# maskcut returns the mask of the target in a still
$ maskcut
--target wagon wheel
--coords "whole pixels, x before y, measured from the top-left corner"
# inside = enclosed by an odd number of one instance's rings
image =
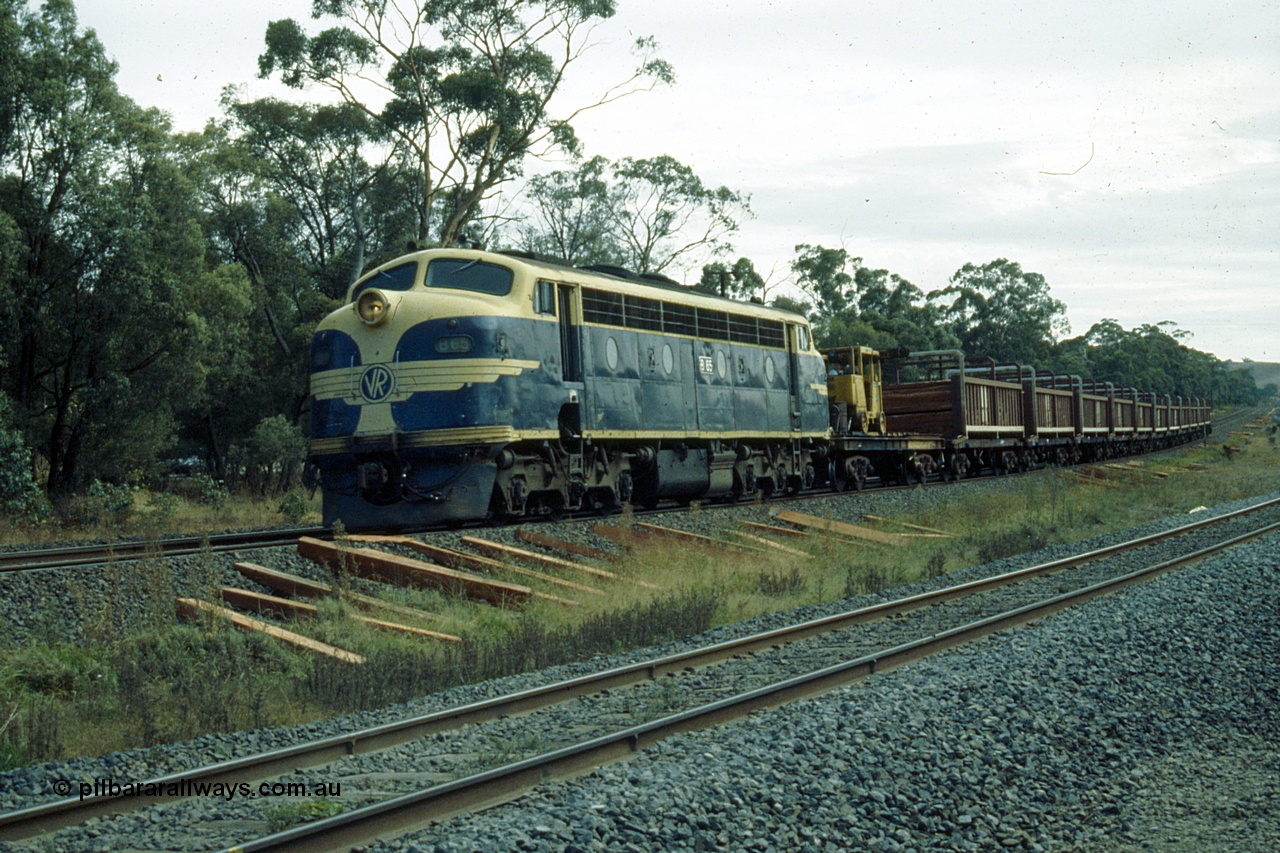
[[[849,464],[851,465],[849,478],[853,486],[856,491],[861,491],[865,488],[866,482],[873,469],[870,460],[865,457],[859,456],[852,459]]]
[[[836,492],[843,492],[848,490],[848,483],[843,476],[842,471],[843,465],[833,458],[828,463],[828,481],[832,490]]]

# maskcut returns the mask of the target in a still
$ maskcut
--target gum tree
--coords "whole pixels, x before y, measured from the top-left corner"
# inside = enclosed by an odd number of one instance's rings
[[[634,44],[639,63],[627,79],[605,89],[587,103],[565,108],[553,102],[571,68],[582,58],[597,24],[615,14],[614,0],[314,0],[312,17],[336,24],[311,35],[294,19],[273,21],[266,31],[266,50],[259,60],[260,77],[276,76],[289,87],[322,86],[369,117],[371,142],[385,148],[383,161],[400,160],[413,169],[418,183],[416,237],[421,242],[451,245],[466,235],[468,225],[481,217],[483,202],[502,184],[518,174],[525,157],[579,149],[571,122],[585,112],[674,78],[670,65],[653,56],[654,41],[642,37]]]
[[[730,248],[726,238],[738,229],[740,219],[750,215],[748,198],[725,187],[709,187],[686,165],[665,154],[651,158],[625,158],[612,162],[598,156],[579,164],[578,168],[533,177],[525,191],[534,212],[522,238],[527,248],[556,255],[575,264],[606,263],[623,266],[640,273],[657,273],[694,266],[699,259],[723,256]]]
[[[201,338],[219,331],[200,328],[197,298],[208,286],[205,246],[194,189],[176,163],[167,120],[154,110],[143,110],[119,93],[114,81],[115,67],[92,31],[80,31],[70,0],[49,0],[38,9],[18,9],[2,28],[19,39],[5,73],[7,137],[0,149],[0,237],[9,247],[0,253],[3,322],[0,327],[0,382],[13,403],[13,420],[47,471],[44,486],[55,499],[94,479],[126,480],[145,470],[174,442],[176,413],[188,403],[206,368]]]
[[[1002,258],[983,265],[967,264],[952,276],[948,287],[930,292],[927,299],[940,308],[942,319],[956,336],[965,352],[972,355],[986,355],[999,361],[1043,365],[1056,338],[1070,330],[1065,316],[1066,304],[1049,295],[1049,286],[1042,274],[1024,271],[1018,263]]]

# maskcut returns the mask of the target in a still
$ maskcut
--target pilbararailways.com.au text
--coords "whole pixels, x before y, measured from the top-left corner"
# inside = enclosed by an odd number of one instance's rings
[[[238,799],[252,799],[274,797],[341,797],[341,782],[313,782],[265,782],[255,785],[250,783],[208,782],[186,779],[143,782],[120,782],[111,778],[102,779],[96,778],[91,782],[83,781],[56,780],[52,786],[55,793],[64,797],[77,793],[80,801],[91,797],[107,797],[182,798],[205,797],[221,799],[228,802]]]

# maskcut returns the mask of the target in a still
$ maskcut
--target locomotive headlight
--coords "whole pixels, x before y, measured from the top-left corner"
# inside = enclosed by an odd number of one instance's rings
[[[369,289],[360,294],[355,304],[356,311],[362,322],[371,326],[375,326],[385,321],[389,308],[389,301],[387,297],[380,289]]]

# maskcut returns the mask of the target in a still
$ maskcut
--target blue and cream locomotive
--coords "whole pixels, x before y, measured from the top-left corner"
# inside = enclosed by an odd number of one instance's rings
[[[311,348],[311,465],[323,488],[325,524],[340,520],[349,528],[393,528],[552,513],[582,508],[763,494],[812,487],[828,451],[829,413],[826,369],[804,318],[788,312],[698,293],[658,277],[642,277],[617,269],[583,270],[520,256],[438,248],[411,253],[375,269],[352,286],[347,305],[320,322]]]

